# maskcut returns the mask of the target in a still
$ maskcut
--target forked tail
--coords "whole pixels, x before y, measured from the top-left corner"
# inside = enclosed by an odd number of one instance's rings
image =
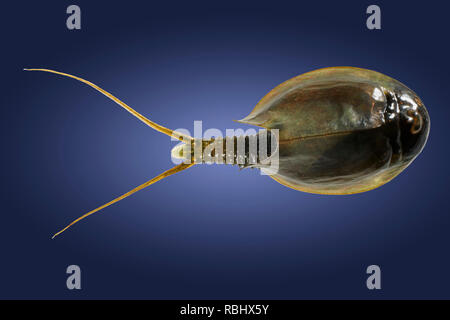
[[[114,96],[96,85],[88,81],[73,75],[48,69],[23,69],[26,71],[40,71],[52,73],[72,78],[77,80],[86,84],[108,97],[133,115],[146,124],[157,131],[178,139],[179,140],[186,143],[190,143],[193,139],[192,137],[185,135],[162,126],[148,119]],[[131,195],[136,192],[145,188],[153,184],[158,181],[163,179],[178,172],[180,172],[194,165],[196,163],[190,163],[188,164],[182,163],[164,172],[141,185],[105,204],[83,215],[72,222],[53,236],[52,239],[54,238],[69,228],[76,223],[82,220],[90,215],[115,203]]]

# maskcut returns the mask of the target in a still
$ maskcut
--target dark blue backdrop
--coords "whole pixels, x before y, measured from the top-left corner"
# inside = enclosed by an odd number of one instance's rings
[[[365,25],[367,7],[372,2],[354,1],[257,2],[253,3],[170,2],[163,8],[160,2],[140,1],[75,1],[82,9],[82,31],[68,31],[65,10],[73,1],[43,1],[3,5],[1,22],[2,42],[2,191],[0,271],[0,298],[392,298],[450,298],[449,215],[448,195],[449,92],[448,4],[440,1],[375,1],[382,9],[382,31],[369,31]],[[112,102],[80,82],[50,74],[22,72],[23,67],[45,67],[79,75],[105,88],[151,119],[171,128],[192,128],[194,120],[203,120],[204,127],[239,128],[231,119],[242,119],[271,88],[294,76],[323,66],[356,66],[377,70],[396,78],[416,91],[428,107],[432,124],[428,144],[413,164],[395,180],[377,190],[350,196],[322,196],[293,191],[252,170],[239,171],[235,166],[199,166],[167,179],[91,217],[53,241],[49,237],[73,219],[171,167],[170,150],[175,143],[144,125]],[[67,291],[65,268],[72,263],[82,268],[82,291]],[[382,291],[366,290],[366,266],[373,264],[382,266]]]

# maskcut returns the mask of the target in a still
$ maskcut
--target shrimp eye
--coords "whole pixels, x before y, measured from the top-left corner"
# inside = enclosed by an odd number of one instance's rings
[[[410,130],[411,134],[416,134],[420,132],[422,128],[423,124],[423,119],[419,112],[411,110],[408,110],[408,116],[412,118],[412,124]]]

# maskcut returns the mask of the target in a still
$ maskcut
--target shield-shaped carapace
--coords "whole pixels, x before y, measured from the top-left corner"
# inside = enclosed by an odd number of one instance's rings
[[[277,171],[269,172],[269,176],[278,182],[293,189],[312,193],[342,195],[363,192],[376,188],[390,181],[408,166],[422,150],[426,142],[430,126],[430,120],[425,106],[414,92],[398,81],[378,72],[354,67],[331,67],[317,70],[300,75],[281,84],[268,93],[256,106],[250,114],[239,122],[266,128],[268,133],[277,130],[277,142],[273,148],[274,135],[269,135],[267,148],[269,158],[277,152]],[[170,175],[188,168],[205,160],[195,156],[194,151],[198,146],[203,151],[211,145],[214,139],[200,140],[173,131],[149,120],[109,93],[90,82],[75,76],[47,69],[24,69],[34,71],[45,71],[73,78],[91,86],[111,99],[148,125],[158,131],[177,138],[184,143],[172,149],[172,156],[183,159],[182,163],[152,179],[121,196],[87,213],[74,221],[54,235],[60,234],[75,223],[96,212]],[[232,161],[221,161],[221,163],[239,163],[241,167],[253,167],[265,169],[265,164],[257,161],[251,162],[248,141],[244,145],[243,159],[230,155],[226,146],[228,138],[223,140],[222,146],[224,159],[228,157]],[[213,157],[217,149],[211,148]],[[236,142],[236,137],[231,137],[232,142]],[[186,149],[184,145],[193,146]],[[259,140],[260,133],[255,138]]]

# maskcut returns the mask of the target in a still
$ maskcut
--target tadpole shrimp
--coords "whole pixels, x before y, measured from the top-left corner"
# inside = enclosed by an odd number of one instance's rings
[[[337,195],[353,194],[372,190],[390,181],[406,168],[418,155],[424,147],[428,137],[430,126],[429,115],[422,101],[413,91],[398,81],[378,72],[360,68],[348,67],[332,67],[315,70],[295,77],[279,85],[264,96],[249,115],[238,122],[262,127],[269,132],[278,130],[276,148],[273,147],[273,138],[268,140],[269,156],[277,152],[277,171],[268,175],[281,184],[296,190],[313,193]],[[92,214],[113,204],[169,176],[187,169],[205,160],[194,156],[194,151],[199,145],[202,151],[210,146],[214,139],[200,140],[169,129],[150,120],[108,92],[88,81],[76,76],[48,69],[24,69],[28,71],[40,71],[53,73],[81,81],[108,97],[150,127],[162,133],[184,142],[172,149],[172,156],[183,160],[183,162],[103,205],[79,217],[54,235],[53,239],[76,223]],[[241,167],[252,167],[264,170],[266,165],[261,162],[250,161],[250,152],[246,149],[242,160],[232,156],[231,161],[217,162],[235,164],[239,161]],[[226,143],[224,139],[222,156],[227,158]],[[236,142],[237,137],[231,137],[231,142]],[[246,140],[245,148],[249,147]]]

